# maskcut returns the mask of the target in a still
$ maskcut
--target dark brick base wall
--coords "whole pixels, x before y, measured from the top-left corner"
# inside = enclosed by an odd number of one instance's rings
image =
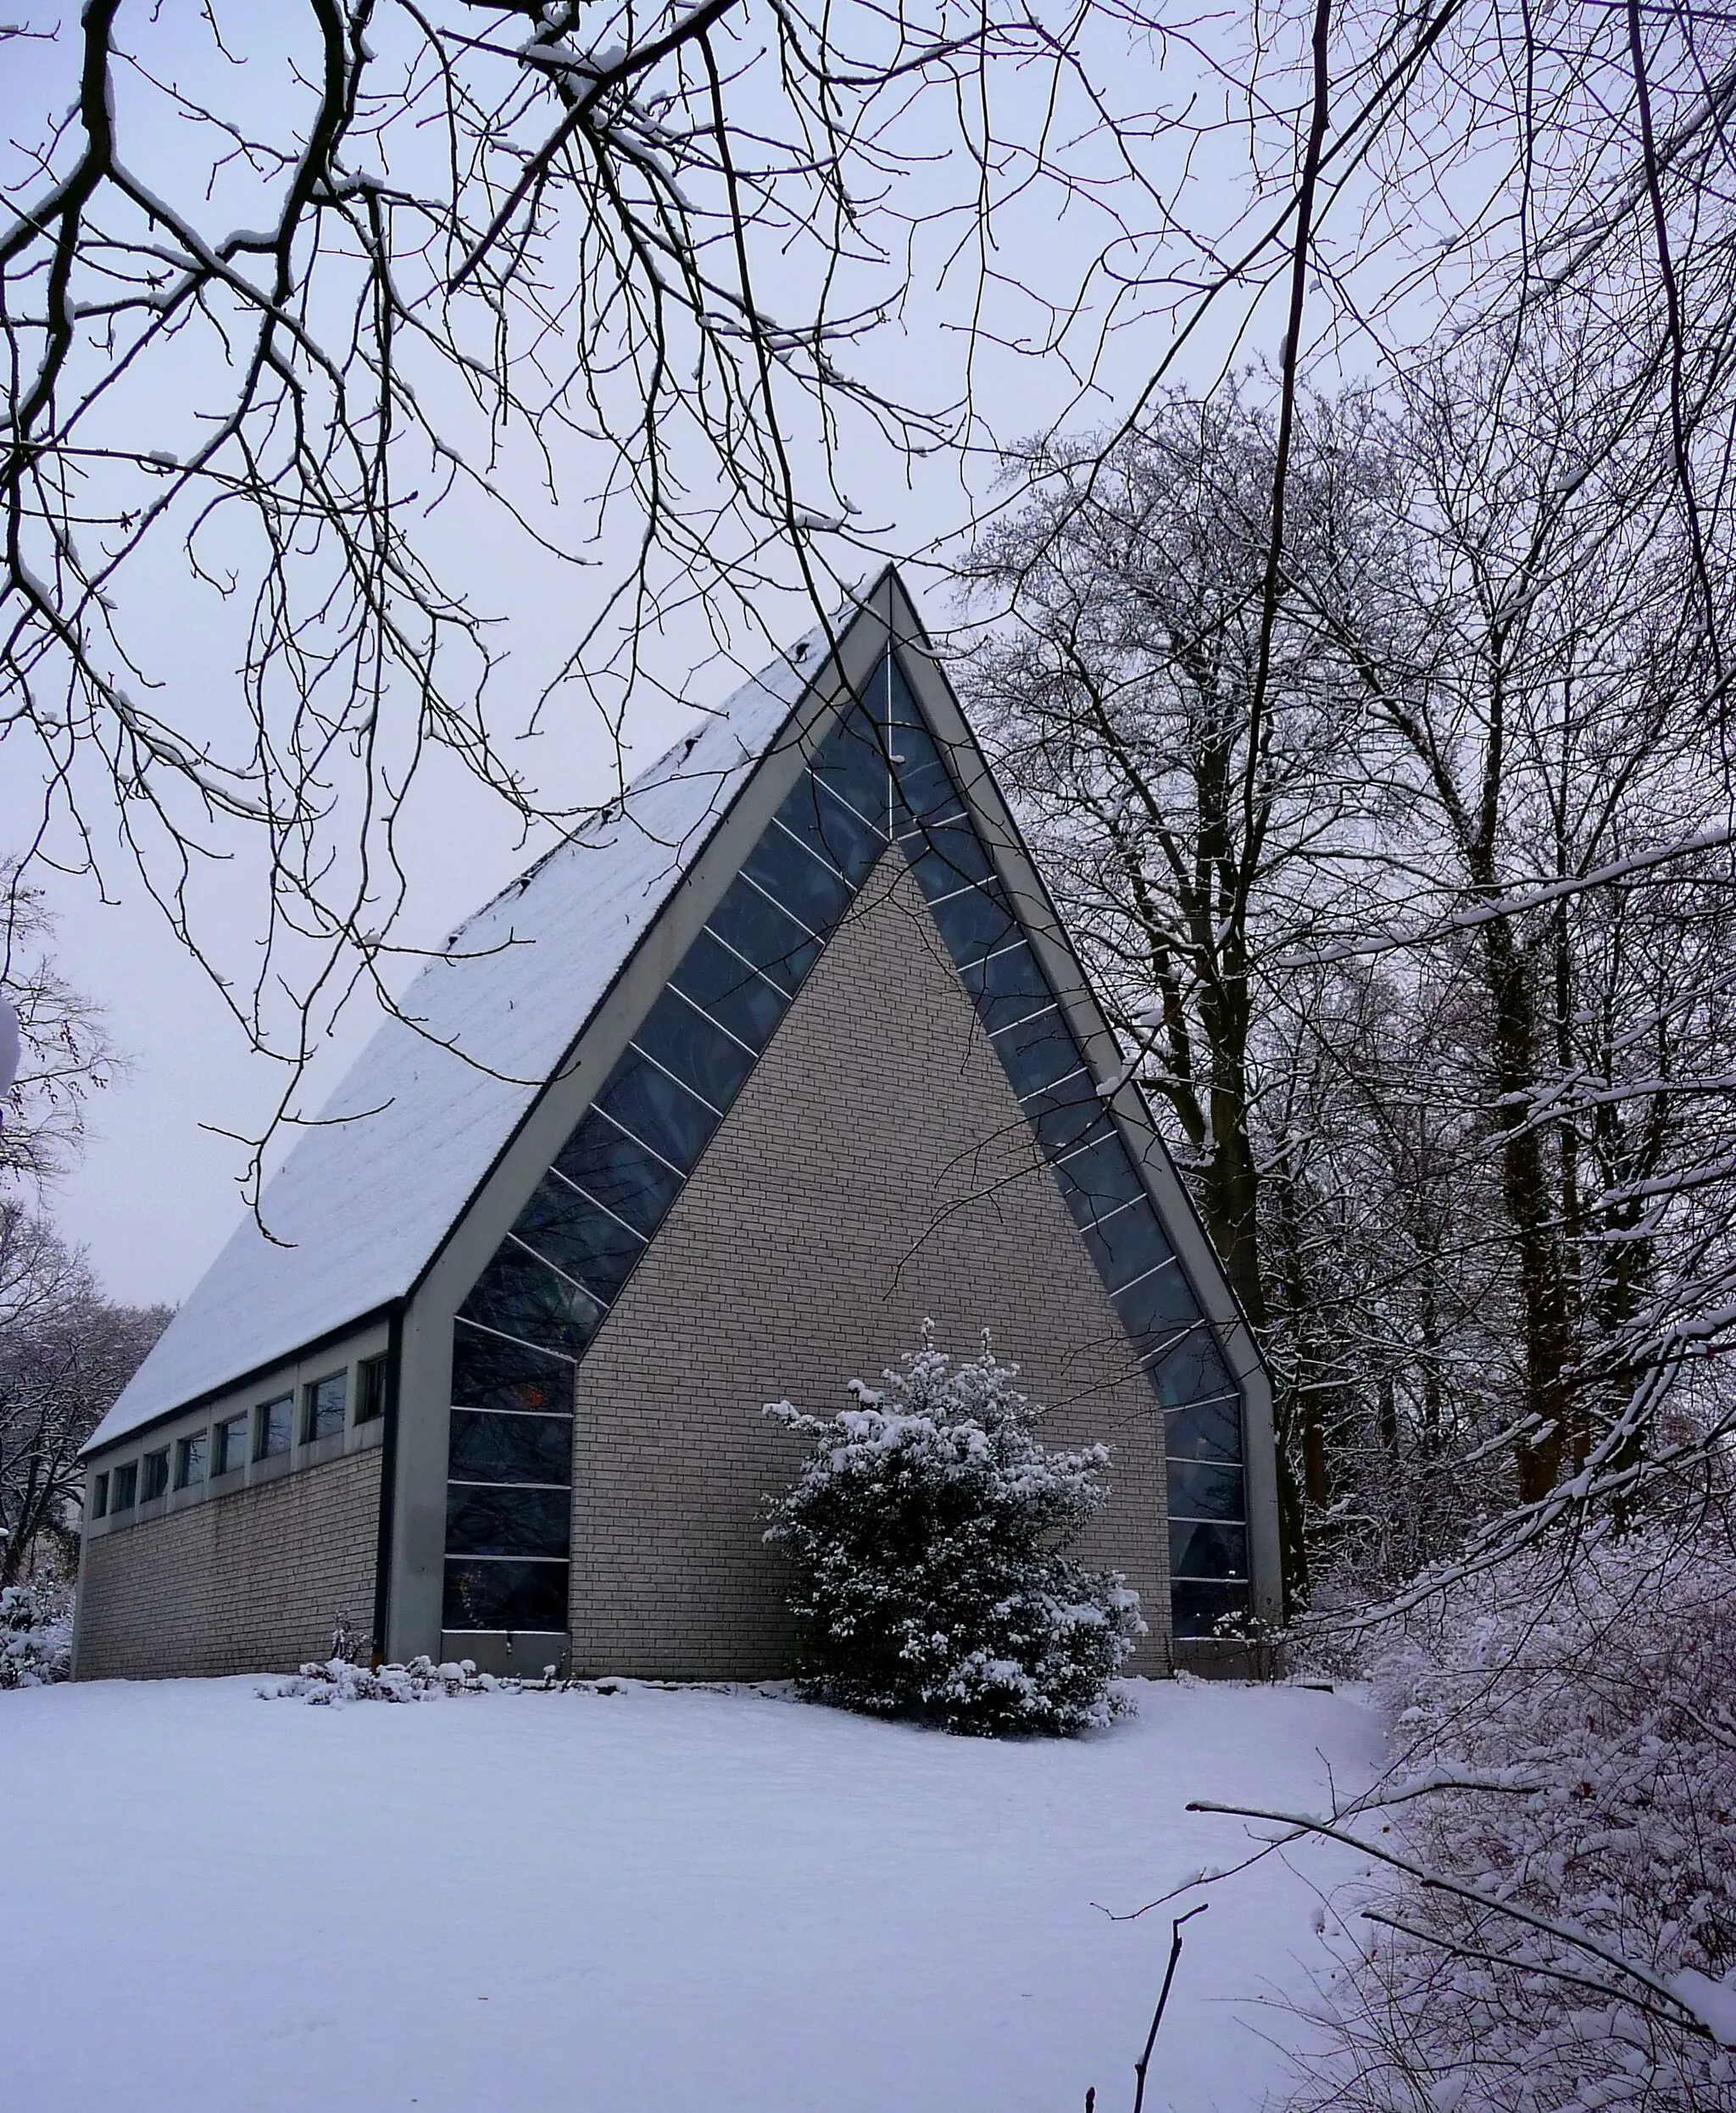
[[[283,1670],[326,1654],[335,1616],[345,1614],[360,1638],[372,1623],[381,1451],[376,1446],[92,1539],[85,1549],[75,1672],[79,1678],[149,1677]]]
[[[1051,1443],[1110,1443],[1113,1498],[1087,1553],[1125,1571],[1140,1593],[1153,1630],[1139,1669],[1167,1668],[1167,1552],[1159,1415],[1095,1270],[899,854],[891,851],[800,995],[578,1370],[571,1607],[574,1670],[673,1676],[762,1677],[788,1670],[782,1564],[762,1544],[764,1498],[787,1486],[803,1449],[760,1415],[763,1402],[785,1397],[820,1413],[844,1405],[849,1377],[874,1382],[932,1316],[941,1347],[969,1356],[988,1326],[999,1354],[1021,1365],[1021,1387],[1052,1410],[1044,1430]]]

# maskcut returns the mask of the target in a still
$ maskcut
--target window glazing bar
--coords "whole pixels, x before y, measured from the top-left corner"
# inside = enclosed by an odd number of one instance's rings
[[[1061,1085],[1088,1073],[1088,1067],[1082,1063],[1072,1070],[1045,1085],[1020,1097],[1021,1105],[1043,1094],[1052,1093]]]
[[[1053,999],[1031,1012],[989,1031],[989,1039],[993,1040],[1051,1012],[1059,1012],[1058,1004]]]
[[[508,1232],[507,1241],[519,1247],[559,1277],[562,1282],[570,1285],[593,1304],[600,1312],[606,1314],[609,1310],[609,1304],[565,1271],[548,1256],[531,1246],[515,1232]]]
[[[678,998],[686,1003],[712,1026],[757,1061],[760,1053],[731,1031],[708,1009],[671,981],[665,987]]]
[[[570,1567],[570,1557],[554,1557],[487,1554],[453,1554],[448,1553],[444,1560],[448,1562],[466,1564],[498,1562],[535,1563],[550,1566]],[[501,1631],[501,1634],[515,1632]]]
[[[579,1359],[571,1355],[475,1321],[464,1315],[455,1315],[456,1325],[472,1329],[501,1341],[510,1343],[537,1355],[551,1357],[576,1367]],[[571,1412],[514,1412],[518,1413],[554,1413],[568,1414]],[[484,1411],[481,1413],[505,1413]]]
[[[915,839],[926,839],[933,831],[953,827],[957,823],[970,820],[969,809],[961,804],[954,814],[926,815],[913,822],[912,828],[899,832],[895,841],[902,844]]]
[[[983,892],[993,884],[995,876],[992,874],[980,881],[965,883],[930,900],[929,907],[934,910],[967,893]]]
[[[552,1164],[548,1170],[548,1174],[561,1182],[593,1208],[628,1232],[643,1245],[648,1244],[648,1237],[610,1209],[581,1186],[560,1171],[558,1166]]]
[[[684,1182],[687,1177],[687,1171],[646,1143],[605,1109],[593,1104],[588,1114],[598,1116],[615,1128],[632,1144],[658,1163],[674,1173]]]
[[[452,1405],[461,1413],[492,1416],[515,1416],[537,1419],[557,1418],[566,1422],[573,1420],[574,1411],[563,1410],[526,1410],[499,1407],[481,1410],[459,1402]],[[479,1325],[466,1321],[464,1325],[470,1326]],[[547,1354],[559,1355],[558,1352]]]
[[[687,1082],[671,1071],[635,1040],[629,1044],[630,1048],[643,1060],[704,1106],[721,1121],[725,1113]]]
[[[532,1489],[562,1491],[571,1488],[571,1483],[492,1482],[478,1481],[474,1478],[461,1478],[448,1477],[448,1488]],[[570,1560],[566,1559],[529,1559],[533,1560]]]
[[[772,826],[783,835],[813,858],[828,872],[849,887],[849,883],[846,876],[803,838],[774,815]]]
[[[754,876],[743,870],[737,877],[775,907],[809,938],[823,944],[822,936],[808,926],[788,906],[757,881]]]

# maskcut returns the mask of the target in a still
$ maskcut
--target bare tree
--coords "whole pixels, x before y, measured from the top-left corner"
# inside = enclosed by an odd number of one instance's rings
[[[1345,889],[1357,887],[1374,808],[1352,765],[1363,707],[1343,642],[1358,633],[1367,570],[1379,560],[1369,481],[1381,473],[1360,399],[1309,407],[1288,483],[1288,552],[1271,625],[1266,591],[1276,437],[1271,416],[1230,393],[1209,403],[1173,398],[1105,453],[1095,440],[1037,444],[1016,462],[1021,505],[985,534],[960,569],[977,605],[1004,620],[981,642],[967,667],[970,700],[1104,986],[1141,1080],[1168,1109],[1206,1222],[1250,1321],[1271,1342],[1279,1302],[1263,1222],[1268,1165],[1288,1152],[1263,1102],[1285,1091],[1285,1070],[1265,1060],[1294,961],[1342,927]],[[1317,1449],[1319,1398],[1293,1359],[1281,1359],[1277,1419],[1287,1471]],[[1288,1471],[1283,1479],[1288,1573],[1296,1584],[1305,1576],[1300,1493]],[[1289,583],[1302,570],[1334,611],[1330,624]]]
[[[78,1503],[84,1482],[78,1453],[170,1318],[169,1309],[114,1306],[102,1297],[82,1254],[67,1246],[47,1223],[12,1204],[0,1204],[0,1586],[13,1585],[29,1575],[45,1543],[62,1563],[76,1547]]]
[[[791,587],[823,611],[878,532],[851,510],[852,453],[888,465],[993,439],[979,386],[989,366],[1030,356],[1138,425],[1179,363],[1271,322],[1277,381],[1252,676],[1256,720],[1272,679],[1299,390],[1322,341],[1393,363],[1471,316],[1529,316],[1540,292],[1582,288],[1650,408],[1710,622],[1730,361],[1728,214],[1715,183],[1733,67],[1729,25],[1683,5],[1404,12],[1319,0],[1201,26],[1125,4],[885,10],[743,0],[634,7],[625,0],[309,0],[270,11],[92,0],[72,25],[3,34],[49,117],[8,164],[0,309],[8,357],[0,489],[0,697],[10,766],[44,785],[36,842],[107,862],[113,831],[186,944],[209,952],[203,890],[213,861],[239,859],[258,889],[258,965],[209,964],[247,1032],[297,1070],[331,1011],[389,968],[404,802],[430,755],[452,755],[532,828],[570,816],[581,790],[532,781],[477,559],[491,548],[540,600],[577,603],[570,660],[552,676],[598,703],[619,738],[645,641],[686,609],[737,629]],[[155,587],[196,581],[219,698],[207,709],[151,621]],[[902,392],[888,378],[915,274],[941,288],[931,340],[963,348],[938,382],[925,350]]]
[[[1495,351],[1427,372],[1410,386],[1399,441],[1405,513],[1415,525],[1376,624],[1344,643],[1355,659],[1380,732],[1358,751],[1396,790],[1383,843],[1406,890],[1388,889],[1374,953],[1397,943],[1474,991],[1477,1037],[1458,1050],[1456,1099],[1480,1109],[1517,1313],[1516,1394],[1511,1437],[1521,1502],[1536,1508],[1594,1460],[1619,1476],[1642,1443],[1637,1404],[1662,1399],[1686,1352],[1722,1340],[1728,1259],[1701,1192],[1732,1142],[1728,987],[1736,901],[1728,800],[1721,764],[1725,715],[1699,614],[1707,578],[1677,509],[1678,489],[1651,450],[1644,407],[1598,355],[1569,336],[1540,357]]]
[[[690,606],[746,621],[779,587],[833,609],[855,536],[839,449],[871,438],[908,463],[956,430],[954,410],[904,410],[849,354],[903,295],[904,219],[881,205],[886,186],[934,153],[933,121],[992,49],[1064,72],[1066,48],[1017,8],[929,19],[726,0],[665,5],[315,0],[266,14],[213,3],[194,16],[92,0],[73,30],[46,32],[55,119],[11,178],[12,223],[0,235],[0,323],[8,353],[0,496],[0,685],[10,769],[39,773],[45,797],[36,839],[105,865],[111,831],[254,1042],[289,1064],[285,1104],[329,1013],[378,976],[403,888],[397,835],[411,783],[431,752],[454,757],[531,826],[570,820],[574,790],[538,788],[502,748],[536,700],[493,708],[500,653],[475,581],[478,553],[500,540],[545,596],[581,599],[569,659],[550,676],[598,703],[618,737],[645,637]],[[214,642],[235,663],[218,709],[203,716],[151,625],[151,582],[173,572],[204,587]],[[238,979],[209,954],[201,891],[213,861],[238,859],[260,889],[257,971]],[[955,100],[953,132],[971,170],[986,151],[971,103]],[[933,114],[906,136],[902,112],[920,93]]]
[[[1305,407],[1294,432],[1287,538],[1274,605],[1266,593],[1273,428],[1268,414],[1179,400],[1115,448],[1050,443],[1023,462],[1022,505],[977,544],[965,577],[1000,621],[972,664],[975,701],[1065,904],[1110,993],[1134,1069],[1166,1107],[1206,1217],[1278,1376],[1290,1577],[1306,1576],[1305,1518],[1344,1575],[1396,1588],[1479,1533],[1525,1532],[1594,1493],[1614,1498],[1659,1450],[1663,1404],[1698,1401],[1700,1443],[1716,1443],[1733,1398],[1708,1354],[1728,1335],[1733,1057],[1728,993],[1736,948],[1722,699],[1706,665],[1697,568],[1644,406],[1593,347],[1569,337],[1544,347],[1461,352],[1390,392]]]
[[[41,890],[19,881],[15,862],[0,860],[0,901],[5,911],[4,946],[0,951],[0,987],[19,1015],[23,1059],[9,1093],[0,1103],[0,1175],[25,1177],[39,1184],[57,1171],[82,1138],[85,1099],[109,1085],[119,1065],[107,1038],[100,1009],[64,981],[48,949],[53,926]]]

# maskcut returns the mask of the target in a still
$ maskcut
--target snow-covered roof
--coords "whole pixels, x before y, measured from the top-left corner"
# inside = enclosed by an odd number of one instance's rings
[[[625,796],[540,859],[453,935],[449,954],[423,970],[401,1002],[407,1020],[387,1020],[264,1190],[261,1215],[281,1246],[267,1239],[250,1216],[231,1237],[94,1433],[86,1450],[97,1449],[407,1294],[756,765],[771,747],[826,655],[818,629],[737,692],[721,709],[633,781]]]

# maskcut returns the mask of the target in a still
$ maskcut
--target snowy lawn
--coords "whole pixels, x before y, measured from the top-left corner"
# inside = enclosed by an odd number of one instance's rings
[[[341,2113],[402,2107],[520,2113],[1076,2113],[1095,2083],[1101,2113],[1122,2113],[1169,1942],[1168,1912],[1115,1924],[1092,1904],[1130,1909],[1240,1849],[1237,1823],[1184,1814],[1189,1795],[1317,1804],[1330,1766],[1341,1788],[1366,1780],[1379,1759],[1376,1725],[1354,1699],[1304,1690],[1139,1683],[1137,1719],[1074,1741],[997,1744],[860,1720],[749,1691],[493,1695],[326,1708],[259,1698],[244,1680],[69,1686],[0,1693],[0,1982],[7,2016],[0,2096],[8,2112]],[[1211,1889],[1211,1912],[1192,1922],[1146,2105],[1194,2113],[1257,2108],[1283,2069],[1266,2036],[1294,2029],[1273,1994],[1305,1992],[1319,1948],[1310,1879],[1344,1875],[1316,1853]]]

